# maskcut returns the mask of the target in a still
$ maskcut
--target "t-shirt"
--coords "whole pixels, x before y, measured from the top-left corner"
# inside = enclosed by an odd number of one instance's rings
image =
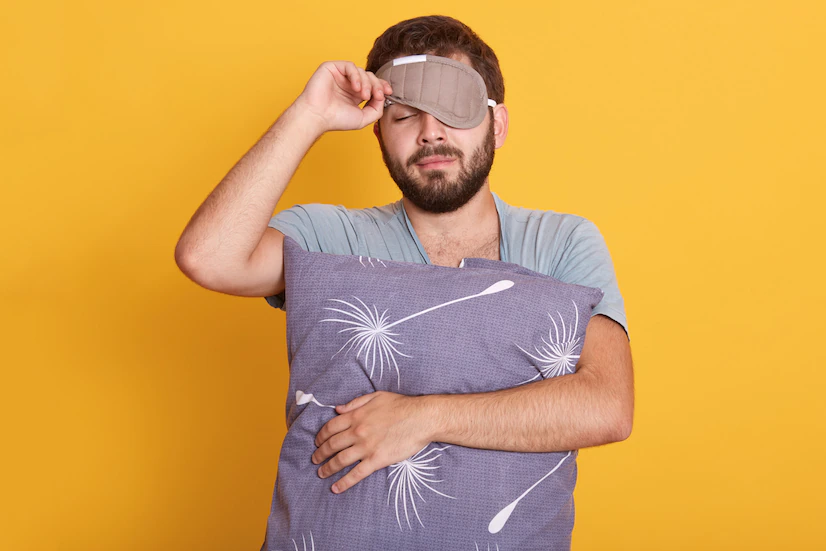
[[[619,290],[612,260],[603,237],[594,223],[578,215],[511,206],[491,191],[498,214],[500,225],[500,261],[513,263],[568,283],[600,288],[605,295],[591,315],[603,314],[620,324],[628,334],[624,302]],[[274,215],[268,224],[296,241],[306,251],[353,255],[389,260],[431,264],[430,260],[415,231],[401,199],[385,206],[359,209],[350,209],[340,205],[313,203],[293,206]],[[284,292],[264,298],[272,306],[284,310],[286,305]]]

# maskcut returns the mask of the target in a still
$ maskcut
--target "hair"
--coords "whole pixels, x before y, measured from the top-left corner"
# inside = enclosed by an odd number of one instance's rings
[[[469,58],[471,65],[482,77],[487,87],[488,97],[499,103],[503,103],[505,90],[504,81],[496,54],[483,40],[466,25],[457,20],[447,16],[434,15],[414,18],[400,22],[389,28],[376,39],[367,59],[366,70],[375,73],[388,61],[401,56],[427,53],[444,57],[460,54],[464,54]]]

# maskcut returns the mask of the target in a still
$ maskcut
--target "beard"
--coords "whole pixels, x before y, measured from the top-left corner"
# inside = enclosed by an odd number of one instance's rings
[[[392,178],[404,196],[422,210],[433,213],[443,213],[452,212],[460,208],[476,195],[486,181],[492,166],[495,151],[494,130],[494,122],[492,117],[485,142],[473,151],[467,163],[463,152],[457,148],[444,144],[433,146],[424,146],[411,156],[404,165],[399,161],[390,157],[381,139],[379,140],[384,162]],[[426,182],[421,182],[407,170],[424,157],[439,155],[454,157],[460,164],[461,169],[455,180],[448,179],[446,171],[440,170],[430,170],[422,176]]]

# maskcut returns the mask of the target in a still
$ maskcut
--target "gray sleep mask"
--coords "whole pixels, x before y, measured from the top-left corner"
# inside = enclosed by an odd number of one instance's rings
[[[390,83],[394,92],[386,97],[385,107],[395,103],[406,105],[428,113],[448,126],[465,129],[477,127],[484,119],[487,107],[496,105],[495,101],[487,97],[487,90],[482,76],[470,66],[458,61],[444,57],[423,54],[403,57],[388,61],[376,72],[376,76]]]

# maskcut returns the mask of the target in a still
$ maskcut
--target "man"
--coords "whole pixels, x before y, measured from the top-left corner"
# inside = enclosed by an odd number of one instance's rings
[[[482,449],[542,452],[572,450],[624,440],[630,434],[633,415],[633,374],[623,305],[604,240],[592,223],[578,216],[510,207],[490,191],[488,177],[495,150],[503,145],[508,133],[508,111],[504,104],[504,84],[494,52],[464,24],[447,17],[433,16],[404,21],[390,28],[376,40],[365,70],[345,61],[325,62],[313,74],[302,93],[225,177],[191,219],[178,244],[175,257],[183,273],[204,287],[233,295],[266,297],[270,304],[284,309],[283,241],[286,233],[307,250],[366,256],[455,267],[463,257],[478,257],[513,262],[571,283],[601,288],[605,294],[589,323],[575,373],[499,391],[480,394],[425,396],[407,396],[386,392],[370,393],[336,408],[337,415],[318,432],[312,463],[322,464],[317,474],[324,479],[354,465],[331,489],[336,493],[344,492],[375,471],[406,459],[431,440]],[[295,206],[270,217],[285,188],[310,146],[326,131],[360,129],[372,123],[386,166],[404,196],[399,202],[379,208],[355,209],[315,204]],[[398,91],[374,73],[391,60],[428,54],[453,59],[481,74],[490,104],[481,123],[467,129],[450,126],[427,110],[385,99]]]

